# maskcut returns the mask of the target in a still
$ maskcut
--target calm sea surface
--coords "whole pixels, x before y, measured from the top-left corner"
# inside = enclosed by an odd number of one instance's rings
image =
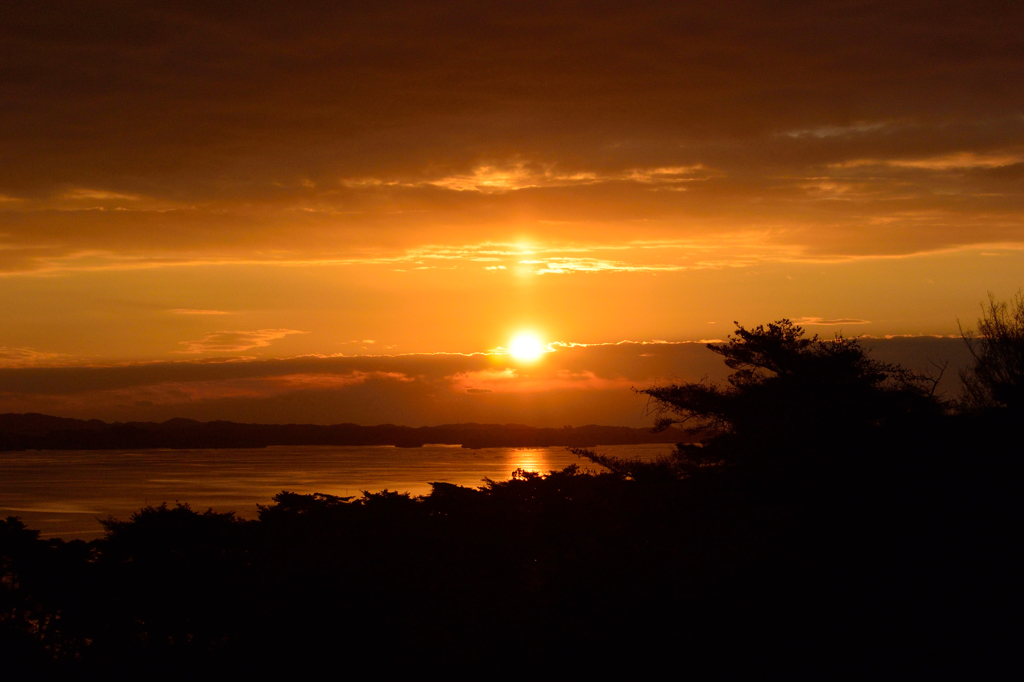
[[[457,446],[426,446],[422,448],[313,446],[307,447],[279,447],[252,449],[212,449],[184,450],[0,452],[0,517],[19,516],[30,528],[42,531],[42,537],[93,539],[104,532],[98,520],[111,516],[123,520],[143,506],[187,502],[196,510],[234,511],[242,518],[256,518],[256,504],[269,504],[273,496],[283,490],[301,493],[318,492],[341,496],[360,495],[362,491],[376,492],[386,489],[420,495],[430,493],[430,482],[445,482],[471,487],[480,487],[483,479],[506,480],[516,468],[545,472],[575,463],[595,471],[601,467],[580,459],[562,447],[464,449]],[[671,444],[600,446],[597,451],[612,456],[649,458],[671,451]]]

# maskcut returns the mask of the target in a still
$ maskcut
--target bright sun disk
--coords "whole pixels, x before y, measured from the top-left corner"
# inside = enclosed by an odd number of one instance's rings
[[[533,361],[539,358],[545,351],[545,347],[541,340],[533,333],[525,332],[517,335],[512,339],[509,350],[510,354],[517,360],[522,361]]]

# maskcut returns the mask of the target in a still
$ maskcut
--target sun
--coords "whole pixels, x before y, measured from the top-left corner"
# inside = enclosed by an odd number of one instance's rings
[[[528,332],[523,332],[516,335],[512,340],[510,344],[509,351],[513,358],[522,362],[531,362],[536,360],[544,353],[546,349],[539,337],[532,333]]]

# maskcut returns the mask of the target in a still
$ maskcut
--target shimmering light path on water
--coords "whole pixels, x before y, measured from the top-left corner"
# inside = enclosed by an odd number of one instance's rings
[[[45,537],[92,539],[103,533],[99,520],[111,516],[124,520],[142,506],[187,502],[196,510],[234,511],[242,518],[255,518],[257,504],[269,504],[273,496],[283,490],[302,493],[318,492],[342,496],[358,496],[363,491],[395,490],[421,496],[430,492],[430,482],[445,482],[478,488],[484,478],[506,480],[516,468],[545,472],[576,463],[593,470],[601,469],[560,447],[463,449],[457,446],[427,446],[420,448],[318,446],[314,447],[274,447],[262,449],[213,449],[191,450],[1,452],[0,462],[0,517],[17,516]],[[671,451],[672,445],[599,446],[595,451],[619,457],[651,457]]]

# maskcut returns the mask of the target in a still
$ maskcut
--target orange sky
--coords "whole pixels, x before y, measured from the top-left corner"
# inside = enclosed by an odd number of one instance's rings
[[[748,326],[789,316],[821,335],[949,335],[974,321],[988,290],[1005,299],[1022,286],[1024,261],[1024,6],[1014,2],[924,2],[760,3],[295,3],[275,8],[227,1],[165,7],[111,2],[5,4],[0,14],[0,410],[89,415],[45,378],[90,367],[87,391],[115,390],[96,377],[141,363],[169,368],[153,398],[135,384],[91,403],[104,418],[230,417],[276,421],[267,396],[318,394],[315,421],[457,422],[478,414],[466,406],[402,407],[399,370],[350,367],[328,379],[259,380],[221,375],[188,380],[196,367],[318,357],[480,352],[506,345],[516,332],[530,328],[548,341],[583,344],[725,338],[735,319]],[[592,397],[691,367],[679,358],[637,373],[623,358],[595,352],[570,376],[513,377],[529,418],[543,421],[566,388]],[[381,381],[384,408],[361,412],[336,396]],[[566,412],[569,421],[612,421],[618,405]],[[474,388],[450,366],[444,389],[458,396]],[[228,396],[251,388],[254,408],[223,408]]]

